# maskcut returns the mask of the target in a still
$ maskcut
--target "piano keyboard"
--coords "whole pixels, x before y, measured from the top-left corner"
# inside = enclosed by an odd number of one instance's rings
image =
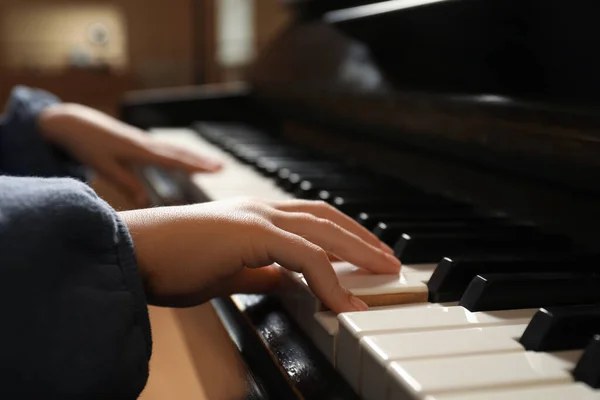
[[[592,304],[600,302],[600,282],[593,272],[594,256],[573,255],[569,242],[563,237],[541,233],[532,224],[511,220],[502,214],[486,214],[463,203],[425,192],[406,184],[364,172],[351,165],[333,162],[243,127],[202,124],[194,129],[155,129],[151,133],[162,140],[180,144],[223,162],[225,168],[217,174],[195,174],[192,182],[211,200],[245,196],[282,200],[296,198],[321,199],[337,207],[370,229],[394,249],[404,263],[400,275],[372,275],[344,262],[335,262],[334,266],[342,284],[372,307],[369,311],[346,313],[334,316],[312,295],[301,275],[288,272],[279,297],[289,314],[361,397],[366,400],[422,399],[433,400],[484,399],[600,399],[600,337],[600,307]]]

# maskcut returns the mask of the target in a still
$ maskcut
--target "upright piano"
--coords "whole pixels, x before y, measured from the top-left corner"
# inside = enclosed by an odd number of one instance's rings
[[[600,25],[596,23],[600,2],[589,0],[485,0],[288,1],[298,17],[257,59],[245,83],[130,93],[123,102],[121,118],[159,137],[221,159],[227,167],[217,175],[184,176],[150,167],[143,172],[157,204],[179,204],[244,196],[278,199],[304,198],[328,202],[364,225],[392,247],[404,264],[400,276],[371,275],[343,262],[334,263],[341,283],[372,306],[369,311],[333,315],[310,293],[301,275],[287,273],[280,291],[263,295],[235,295],[212,302],[248,368],[248,398],[291,399],[439,400],[476,399],[600,399],[600,276],[598,270],[600,231]]]

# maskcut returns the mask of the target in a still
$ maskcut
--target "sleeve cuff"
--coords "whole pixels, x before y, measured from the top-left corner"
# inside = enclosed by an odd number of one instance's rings
[[[140,327],[144,335],[147,352],[147,359],[150,360],[152,349],[152,338],[146,297],[134,252],[132,239],[127,228],[121,219],[117,215],[116,219],[118,232],[117,247],[117,254],[120,267],[121,266],[126,285],[134,296],[136,300],[135,309],[135,319],[136,325]]]
[[[39,131],[38,124],[39,114],[48,107],[61,102],[58,98],[44,91],[18,86],[13,91],[9,100],[6,113],[0,123],[0,159],[2,164],[0,168],[4,174],[22,176],[57,177],[69,176],[84,181],[88,178],[85,168],[64,151],[44,140]]]

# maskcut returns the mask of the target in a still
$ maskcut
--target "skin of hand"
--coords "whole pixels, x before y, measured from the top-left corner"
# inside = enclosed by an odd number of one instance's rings
[[[376,273],[398,274],[401,262],[393,256],[391,249],[350,218],[323,202],[296,200],[276,202],[245,198],[186,206],[146,209],[121,212],[120,215],[130,231],[149,302],[156,305],[171,306],[189,306],[199,304],[213,297],[237,293],[265,292],[275,288],[279,282],[281,269],[272,264],[278,264],[286,269],[302,273],[314,294],[334,312],[365,310],[367,306],[339,284],[330,260],[335,257]]]
[[[106,179],[114,184],[139,207],[149,206],[149,202],[145,189],[134,172],[134,167],[151,164],[170,169],[178,169],[189,173],[218,171],[221,167],[219,162],[171,144],[161,142],[154,139],[135,127],[128,125],[100,112],[82,105],[62,103],[47,108],[40,113],[38,124],[45,139],[65,149],[78,161],[89,166]]]

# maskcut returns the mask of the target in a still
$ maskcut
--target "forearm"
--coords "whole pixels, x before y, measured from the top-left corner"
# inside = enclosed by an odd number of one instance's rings
[[[90,135],[90,131],[98,132],[106,135],[121,134],[124,139],[134,139],[139,137],[144,134],[138,129],[91,108],[83,105],[70,103],[61,103],[47,108],[40,113],[39,121],[39,125],[41,133],[46,140],[67,147],[71,146],[71,142],[79,137],[83,140],[87,137],[96,135]]]

